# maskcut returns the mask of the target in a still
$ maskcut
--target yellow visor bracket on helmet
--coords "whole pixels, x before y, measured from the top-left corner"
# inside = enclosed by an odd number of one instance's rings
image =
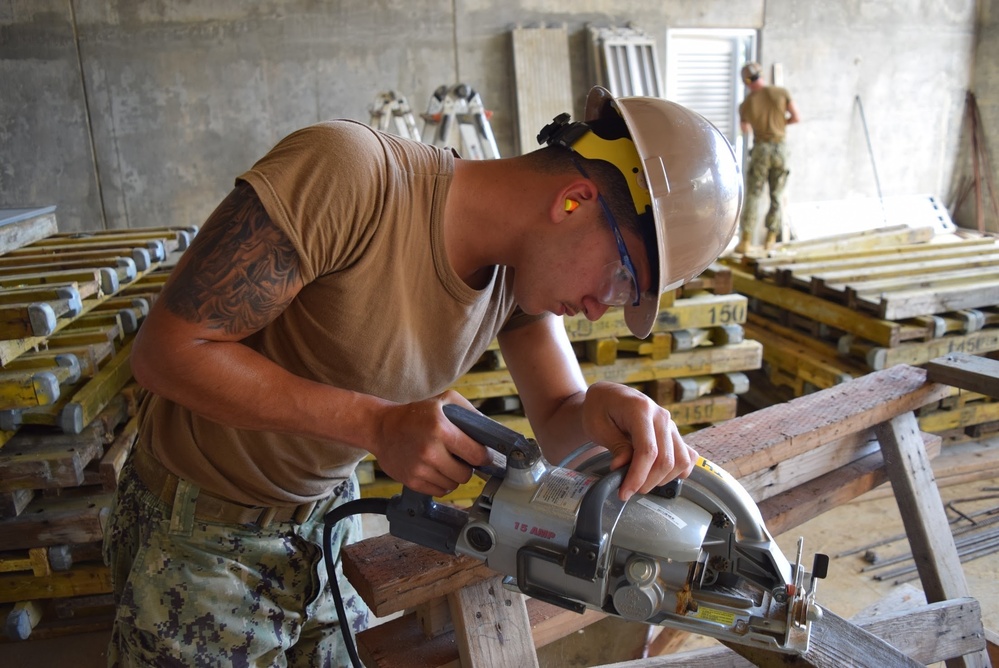
[[[628,185],[637,213],[640,215],[651,209],[652,203],[651,195],[648,189],[641,181],[643,173],[642,162],[634,143],[631,139],[625,137],[609,140],[603,139],[591,131],[588,131],[571,145],[571,149],[585,158],[603,160],[612,164],[622,173]]]

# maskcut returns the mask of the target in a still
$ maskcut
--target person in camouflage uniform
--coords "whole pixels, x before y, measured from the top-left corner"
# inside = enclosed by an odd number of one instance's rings
[[[770,247],[779,239],[782,225],[782,196],[788,173],[788,152],[785,141],[785,126],[799,122],[799,113],[786,88],[765,85],[760,64],[754,62],[746,65],[740,73],[750,92],[739,106],[740,126],[744,136],[752,132],[753,140],[746,177],[746,197],[740,221],[740,239],[735,252],[745,253],[754,249],[759,205],[764,187],[768,187],[770,203],[765,219],[766,235],[766,246]]]

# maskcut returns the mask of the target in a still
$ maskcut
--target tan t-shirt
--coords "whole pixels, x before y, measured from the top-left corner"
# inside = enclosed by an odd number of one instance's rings
[[[498,266],[484,290],[471,289],[450,268],[443,241],[442,216],[454,169],[454,156],[446,150],[376,132],[361,123],[334,121],[305,128],[286,137],[250,170],[239,177],[254,188],[274,223],[284,231],[297,249],[306,285],[279,318],[243,342],[293,373],[320,382],[400,402],[418,401],[446,390],[476,362],[500,330],[534,320],[515,308],[511,270]],[[351,472],[365,452],[348,446],[282,434],[229,428],[157,396],[143,406],[141,438],[169,470],[213,493],[247,504],[293,505],[324,496]],[[294,402],[294,397],[274,397],[274,401]]]
[[[786,89],[776,86],[767,86],[749,94],[739,106],[740,122],[747,122],[753,127],[754,142],[778,142],[783,140],[785,136],[786,120],[786,112],[791,98],[789,93]]]

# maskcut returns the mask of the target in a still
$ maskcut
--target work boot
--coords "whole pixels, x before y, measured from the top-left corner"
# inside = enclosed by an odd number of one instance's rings
[[[734,247],[734,252],[740,254],[751,254],[759,250],[759,246],[753,244],[750,237],[747,235],[745,236],[741,236],[738,244]]]

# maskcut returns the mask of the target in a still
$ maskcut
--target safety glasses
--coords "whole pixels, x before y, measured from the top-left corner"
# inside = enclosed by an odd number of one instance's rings
[[[605,266],[605,276],[600,285],[596,298],[602,304],[610,306],[622,306],[629,303],[636,307],[640,301],[640,292],[637,279],[637,273],[629,254],[621,232],[616,220],[602,195],[598,193],[597,198],[609,223],[617,244],[620,260],[616,262],[612,262]]]
[[[637,273],[616,220],[603,196],[598,191],[597,199],[609,223],[617,244],[620,258],[619,262],[612,262],[604,267],[605,276],[595,296],[601,304],[609,306],[621,306],[631,303],[634,307],[639,304],[641,297],[637,277]],[[583,177],[589,179],[588,174],[577,160],[573,158],[572,162]]]

